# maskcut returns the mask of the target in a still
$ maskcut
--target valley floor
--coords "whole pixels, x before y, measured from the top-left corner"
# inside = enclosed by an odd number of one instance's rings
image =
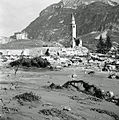
[[[107,78],[109,73],[105,72],[101,72],[97,71],[94,75],[90,75],[86,74],[83,66],[78,67],[64,68],[63,70],[59,71],[39,70],[41,69],[25,71],[23,70],[19,70],[15,76],[14,71],[15,70],[8,68],[1,68],[0,71],[0,89],[1,87],[0,94],[0,114],[1,120],[119,120],[119,106],[115,105],[114,103],[108,102],[104,100],[101,100],[90,95],[85,94],[81,92],[71,89],[52,90],[45,87],[45,86],[49,86],[53,81],[53,83],[62,85],[67,81],[71,80],[71,75],[75,73],[78,75],[77,79],[82,80],[83,80],[92,84],[96,85],[102,89],[107,90],[113,91],[115,95],[119,96],[119,80],[117,79],[111,79]],[[15,96],[27,92],[27,93],[31,92],[40,97],[40,101],[31,101],[33,102],[22,101],[22,103],[15,99],[13,99]],[[18,87],[14,88],[15,84]]]

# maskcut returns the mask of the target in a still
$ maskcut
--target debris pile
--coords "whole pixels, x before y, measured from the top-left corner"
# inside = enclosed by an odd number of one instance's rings
[[[13,108],[5,107],[2,106],[2,112],[5,113],[11,113],[9,112],[13,113],[17,113],[18,111],[18,109],[17,108]]]
[[[79,101],[80,100],[89,100],[98,102],[102,102],[102,99],[96,98],[98,97],[93,97],[81,98],[78,96],[70,96],[70,99]]]
[[[114,79],[119,79],[119,75],[116,75],[116,73],[110,73],[108,77],[108,78],[112,79],[116,78]]]
[[[13,98],[16,99],[19,101],[21,100],[26,102],[39,101],[40,99],[40,97],[38,96],[33,94],[32,92],[28,93],[27,92],[19,95],[17,95]]]
[[[68,81],[61,86],[62,85],[57,85],[53,83],[49,86],[47,87],[53,89],[58,89],[69,88],[73,87],[78,91],[82,92],[86,94],[89,94],[100,99],[105,99],[107,101],[115,103],[117,105],[119,105],[119,98],[117,98],[115,97],[113,92],[111,91],[106,91],[102,90],[98,87],[94,85],[90,85],[90,84],[82,80],[76,81],[78,80],[71,80],[73,81]],[[83,90],[80,88],[82,85],[83,89]]]
[[[10,65],[11,67],[16,66],[20,66],[29,67],[33,67],[44,68],[49,66],[51,64],[46,60],[48,59],[44,59],[41,57],[36,57],[34,58],[21,58],[17,60],[10,63]]]
[[[92,108],[89,110],[95,111],[99,113],[102,113],[108,115],[112,117],[116,120],[119,120],[119,116],[112,112],[111,112],[104,110],[93,108]]]
[[[60,110],[56,108],[52,108],[50,109],[43,109],[39,111],[39,114],[42,114],[47,116],[58,117],[59,119],[66,120],[79,120],[73,116],[66,114],[68,113],[63,110]]]
[[[53,89],[63,89],[63,87],[59,85],[57,85],[53,83],[51,83],[49,87],[48,85],[48,88]]]
[[[3,117],[0,116],[0,120],[15,120],[13,118],[6,116],[7,117],[3,116],[5,117],[1,116]]]
[[[82,91],[83,92],[88,93],[94,96],[102,99],[103,97],[104,99],[104,95],[101,90],[101,89],[94,85],[90,85],[89,83],[85,82],[82,80],[77,81],[73,80],[74,81],[69,81],[64,84],[63,87],[67,88],[71,86],[75,87],[78,91]],[[78,87],[81,85],[82,85],[84,89],[83,91]],[[79,84],[80,84],[80,85],[79,86]]]

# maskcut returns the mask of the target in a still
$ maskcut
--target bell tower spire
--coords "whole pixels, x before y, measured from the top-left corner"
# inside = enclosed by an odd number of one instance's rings
[[[75,41],[76,35],[76,27],[75,18],[73,14],[72,15],[72,47],[74,48],[76,45]]]

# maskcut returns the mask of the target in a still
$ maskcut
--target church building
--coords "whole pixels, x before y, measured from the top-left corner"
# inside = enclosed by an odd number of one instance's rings
[[[72,27],[72,47],[75,48],[77,46],[82,47],[82,40],[81,39],[77,39],[76,32],[77,34],[77,31],[75,19],[74,15],[72,13],[72,25],[71,23]]]

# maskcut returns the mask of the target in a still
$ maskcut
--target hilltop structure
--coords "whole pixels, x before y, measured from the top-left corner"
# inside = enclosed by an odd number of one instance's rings
[[[25,32],[19,32],[15,33],[15,36],[17,40],[27,40],[28,38],[28,34]]]

